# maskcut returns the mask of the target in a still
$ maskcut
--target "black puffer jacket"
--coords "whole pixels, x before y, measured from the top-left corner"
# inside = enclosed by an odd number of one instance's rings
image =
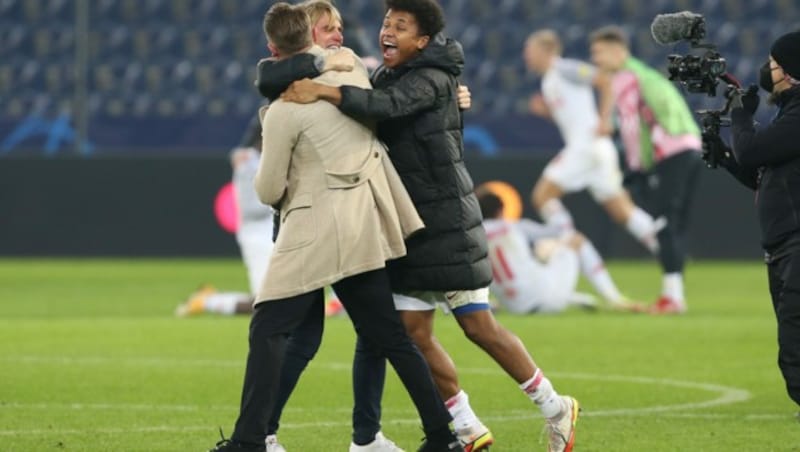
[[[800,87],[795,87],[782,93],[778,98],[779,113],[771,124],[759,130],[755,130],[752,114],[740,108],[732,110],[732,125],[733,151],[737,163],[736,168],[729,168],[741,182],[757,191],[756,201],[762,235],[762,247],[775,258],[800,244]]]
[[[457,100],[457,76],[461,73],[464,62],[463,50],[457,42],[440,36],[435,37],[420,55],[397,69],[379,68],[373,76],[374,90],[346,87],[341,87],[342,99],[340,110],[358,119],[378,122],[378,136],[388,146],[390,156],[426,226],[424,230],[407,240],[408,255],[389,264],[393,290],[463,290],[487,287],[491,281],[491,269],[479,205],[473,191],[473,183],[463,160],[462,119]],[[306,55],[303,62],[260,65],[258,86],[264,95],[282,91],[285,87],[269,86],[269,80],[286,80],[286,69],[292,66],[294,79],[317,76],[316,67]],[[299,67],[305,67],[305,71],[296,72]]]

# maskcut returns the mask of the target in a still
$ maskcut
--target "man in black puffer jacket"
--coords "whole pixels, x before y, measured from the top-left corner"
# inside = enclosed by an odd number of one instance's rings
[[[439,390],[451,411],[459,438],[469,450],[482,450],[493,442],[492,435],[469,408],[468,397],[460,388],[453,362],[432,334],[435,304],[439,302],[447,304],[467,336],[495,359],[541,409],[548,422],[551,450],[562,451],[574,443],[574,424],[577,418],[578,404],[573,398],[559,396],[535,364],[518,338],[496,322],[489,308],[488,291],[492,271],[487,256],[487,243],[479,207],[470,177],[463,162],[462,119],[457,103],[457,78],[463,68],[463,52],[459,44],[440,35],[444,25],[443,13],[435,0],[386,0],[387,10],[380,36],[384,64],[373,76],[374,90],[324,86],[305,79],[295,82],[282,96],[283,100],[306,103],[324,100],[336,105],[347,114],[365,121],[377,121],[378,136],[389,147],[389,154],[426,226],[425,230],[407,240],[408,256],[389,265],[397,307],[410,334],[430,365]],[[259,89],[266,95],[273,94],[277,87],[269,87],[271,80],[287,80],[285,71],[275,74],[275,64],[265,62],[260,69]],[[318,73],[314,61],[306,61],[306,72],[296,70],[304,64],[299,61],[290,61],[283,66],[295,68],[291,78],[315,77]],[[365,344],[359,342],[355,365],[373,368],[378,365]],[[364,406],[356,399],[356,412]]]
[[[724,154],[721,164],[741,182],[757,192],[756,201],[762,237],[761,242],[766,253],[771,297],[778,322],[779,363],[790,397],[800,405],[800,146],[798,142],[800,135],[800,31],[781,36],[772,46],[770,59],[761,67],[760,86],[770,94],[770,102],[779,106],[779,112],[771,124],[759,130],[755,130],[753,116],[759,105],[758,89],[751,89],[736,102],[732,111],[732,126],[733,148]],[[713,144],[725,148],[721,140]]]

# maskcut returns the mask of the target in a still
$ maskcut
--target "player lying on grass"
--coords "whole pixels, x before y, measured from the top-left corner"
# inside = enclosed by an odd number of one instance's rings
[[[614,308],[630,310],[634,308],[619,291],[606,268],[602,258],[589,240],[577,232],[565,238],[558,228],[540,224],[528,219],[512,222],[502,218],[503,204],[500,198],[488,190],[480,188],[477,192],[489,244],[489,255],[494,276],[490,289],[507,311],[517,314],[526,314],[536,312],[560,312],[571,304],[579,306],[594,306],[593,299],[575,292],[579,274],[586,277],[600,296]]]

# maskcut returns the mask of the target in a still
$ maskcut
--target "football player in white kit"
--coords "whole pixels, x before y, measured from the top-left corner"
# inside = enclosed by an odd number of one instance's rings
[[[273,211],[271,207],[263,205],[259,200],[253,187],[253,180],[259,165],[260,153],[255,147],[255,139],[260,147],[261,135],[260,127],[250,126],[241,146],[231,151],[231,163],[233,171],[232,181],[239,217],[239,225],[236,237],[247,273],[250,292],[219,292],[210,286],[204,286],[190,296],[186,302],[178,306],[175,313],[179,316],[187,316],[206,312],[225,315],[248,314],[252,312],[253,294],[256,293],[267,270],[273,246]]]
[[[507,311],[517,314],[540,312],[553,313],[562,311],[569,305],[592,306],[586,295],[575,292],[579,276],[584,275],[599,294],[613,309],[638,311],[638,305],[630,303],[619,291],[606,268],[603,260],[590,241],[578,232],[566,236],[555,226],[541,224],[525,218],[514,222],[502,218],[503,204],[501,198],[490,191],[482,188],[476,191],[482,212],[489,245],[489,253],[494,277],[491,287],[492,292]]]
[[[617,150],[608,135],[612,129],[610,122],[611,111],[598,114],[593,87],[599,87],[602,96],[611,96],[609,83],[598,76],[594,67],[586,63],[561,57],[562,45],[556,33],[550,29],[534,32],[527,40],[524,53],[527,69],[543,76],[541,93],[531,97],[530,108],[534,114],[553,119],[560,131],[566,145],[548,165],[533,190],[532,203],[548,225],[555,226],[567,234],[575,230],[572,217],[559,199],[565,194],[588,189],[593,198],[602,205],[614,221],[624,226],[633,237],[655,255],[658,250],[657,232],[663,227],[663,220],[657,220],[635,205],[622,185],[622,178]]]

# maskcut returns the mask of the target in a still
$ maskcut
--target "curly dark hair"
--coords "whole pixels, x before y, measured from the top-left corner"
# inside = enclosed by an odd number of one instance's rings
[[[385,0],[387,10],[403,11],[412,14],[417,22],[421,36],[428,36],[433,37],[444,29],[445,25],[444,13],[437,0]]]

